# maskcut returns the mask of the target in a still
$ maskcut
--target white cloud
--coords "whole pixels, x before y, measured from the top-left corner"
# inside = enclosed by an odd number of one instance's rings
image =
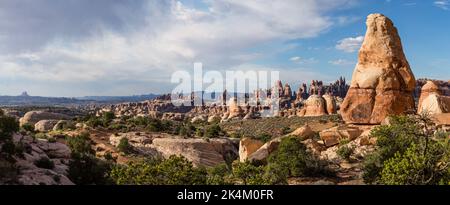
[[[312,58],[304,58],[297,56],[293,56],[295,57],[291,57],[289,60],[295,63],[300,64],[306,64],[317,63],[317,60],[316,59],[311,57]]]
[[[341,50],[345,52],[351,53],[357,51],[361,46],[364,39],[364,37],[362,36],[356,36],[358,37],[353,37],[345,38],[337,42],[339,43],[335,46],[336,49]]]
[[[248,63],[252,60],[264,57],[263,53],[248,51],[252,48],[271,42],[314,37],[333,26],[333,19],[325,14],[329,10],[339,8],[352,1],[346,0],[321,0],[315,1],[279,0],[268,3],[262,0],[250,1],[221,0],[213,1],[205,1],[207,9],[190,8],[175,0],[169,1],[151,1],[146,7],[145,23],[139,26],[134,25],[132,29],[122,32],[106,27],[99,26],[85,38],[74,38],[56,37],[36,50],[0,56],[0,79],[26,79],[44,83],[49,81],[58,82],[62,85],[66,83],[83,83],[103,81],[109,83],[113,86],[114,82],[120,80],[125,82],[122,86],[127,86],[126,82],[141,81],[151,83],[169,81],[172,72],[180,69],[189,70],[193,68],[193,62],[202,62],[207,69],[224,69]],[[165,92],[164,88],[149,86],[152,92]],[[129,14],[121,17],[133,16]],[[309,61],[315,59],[303,59]],[[0,92],[6,91],[0,88]]]
[[[303,59],[301,57],[297,56],[293,57],[292,57],[288,60],[295,62],[299,62]]]
[[[434,5],[440,8],[445,10],[449,10],[450,6],[450,1],[446,0],[438,0],[440,1],[436,1],[435,0]]]
[[[355,62],[345,59],[336,59],[338,60],[329,61],[330,64],[337,66],[343,66],[354,65],[355,63]]]

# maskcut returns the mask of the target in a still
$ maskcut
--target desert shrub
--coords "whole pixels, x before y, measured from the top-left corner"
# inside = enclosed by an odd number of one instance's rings
[[[123,185],[129,184],[134,185],[199,185],[206,184],[206,170],[201,168],[195,168],[190,161],[181,156],[171,156],[170,158],[165,160],[161,159],[151,159],[144,161],[136,162],[132,162],[125,166],[121,165],[117,165],[111,170],[110,175],[116,184]]]
[[[220,136],[223,132],[220,126],[216,124],[209,126],[207,126],[203,135],[203,137],[210,138],[215,138]]]
[[[0,143],[2,143],[1,149],[0,152],[0,160],[4,159],[5,160],[10,163],[16,162],[15,161],[14,156],[18,154],[22,155],[22,151],[21,153],[16,147],[12,140],[12,136],[14,132],[18,132],[19,130],[19,124],[14,117],[11,117],[2,115],[1,117],[0,115]]]
[[[89,133],[81,133],[80,135],[72,137],[67,137],[66,140],[67,144],[71,150],[72,151],[72,155],[80,155],[95,154],[95,151],[92,149],[91,144],[91,140],[89,137]]]
[[[432,133],[425,118],[413,116],[394,116],[390,118],[391,125],[380,126],[374,129],[371,134],[372,137],[377,137],[377,148],[375,152],[365,158],[363,169],[364,172],[363,177],[365,182],[371,184],[437,184],[443,181],[448,181],[449,164],[450,160],[449,156],[450,148],[448,144],[448,138],[440,139],[433,137]]]
[[[108,127],[109,130],[115,130],[122,131],[126,131],[127,127],[126,125],[119,123],[112,123],[114,124],[110,124]]]
[[[86,125],[94,128],[101,126],[103,126],[103,121],[99,118],[95,116],[90,116],[86,122]]]
[[[273,137],[269,134],[265,133],[262,134],[254,138],[258,140],[259,140],[265,143],[270,141],[272,138]]]
[[[288,176],[293,177],[318,176],[328,176],[333,174],[327,167],[326,162],[318,159],[308,152],[306,147],[301,141],[301,140],[295,137],[285,137],[280,143],[277,150],[269,156],[268,162],[268,166],[270,165],[272,170],[273,169],[277,168],[285,170],[277,171],[277,173],[288,173]]]
[[[10,140],[11,138],[13,133],[19,131],[19,124],[15,118],[14,117],[6,116],[0,116],[0,143],[1,141]]]
[[[266,184],[266,182],[263,175],[264,175],[264,166],[257,166],[247,161],[248,162],[242,162],[235,161],[232,165],[232,175],[235,180],[245,185],[257,185]]]
[[[376,127],[371,133],[371,137],[377,137],[377,150],[373,153],[367,156],[364,162],[363,171],[364,171],[363,178],[366,183],[375,183],[379,180],[381,176],[381,172],[383,168],[384,162],[390,158],[394,157],[395,154],[398,153],[402,155],[412,143],[417,143],[419,139],[420,130],[416,123],[412,118],[405,116],[391,116],[390,119],[391,125],[384,125]]]
[[[124,137],[122,138],[121,138],[117,147],[118,147],[119,151],[120,151],[126,154],[130,153],[132,151],[132,147],[129,143],[128,139]]]
[[[115,163],[116,162],[116,158],[114,158],[112,154],[111,155],[111,151],[110,153],[109,151],[105,153],[104,156],[103,156],[106,161],[113,162]]]
[[[232,185],[232,182],[230,178],[231,172],[231,171],[227,165],[228,164],[223,163],[207,169],[207,174],[206,184],[211,185]]]
[[[34,133],[35,131],[34,126],[28,123],[22,125],[22,129],[28,132]]]
[[[98,185],[113,184],[108,175],[110,171],[113,163],[109,161],[105,161],[101,160],[90,154],[74,154],[70,162],[69,167],[68,176],[71,181],[78,185]]]
[[[204,134],[204,129],[202,128],[196,128],[195,136],[202,137]]]
[[[289,133],[292,132],[291,128],[286,126],[287,127],[283,127],[281,130],[281,134],[284,135]]]
[[[342,145],[344,146],[340,146],[337,151],[337,155],[343,159],[348,160],[350,159],[350,157],[354,152],[355,147],[354,146]]]
[[[56,143],[57,142],[55,138],[54,137],[50,137],[47,139],[49,143]]]
[[[102,114],[102,118],[104,125],[106,125],[110,123],[111,121],[115,119],[115,114],[112,112],[106,112]]]
[[[54,167],[54,163],[49,158],[45,157],[41,157],[41,158],[35,161],[34,163],[37,167],[47,169],[53,169]]]
[[[450,168],[448,164],[450,157],[450,147],[448,142],[440,142],[430,141],[427,147],[419,144],[412,144],[402,155],[398,152],[391,158],[385,161],[381,174],[380,183],[390,185],[425,185],[448,184],[450,181]]]
[[[243,134],[241,132],[237,131],[238,132],[234,132],[229,135],[230,138],[238,138],[239,139],[243,137]]]
[[[95,157],[95,152],[91,146],[91,141],[88,133],[83,133],[79,135],[72,137],[67,137],[66,140],[67,143],[72,152],[71,155],[72,159],[70,160],[69,167],[68,176],[75,184],[80,185],[99,184],[97,185],[107,184],[111,184],[108,174],[112,166],[112,162],[99,159]]]
[[[47,134],[43,133],[36,133],[34,136],[35,138],[40,139],[48,139],[48,138]]]
[[[265,180],[267,184],[276,185],[283,185],[287,184],[287,179],[289,176],[289,170],[284,168],[281,163],[270,163],[265,167],[265,171],[263,177]]]

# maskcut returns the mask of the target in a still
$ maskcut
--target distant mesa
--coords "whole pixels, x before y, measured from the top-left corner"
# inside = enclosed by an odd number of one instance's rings
[[[29,97],[30,95],[26,92],[28,91],[25,91],[23,92],[18,96],[23,97]]]

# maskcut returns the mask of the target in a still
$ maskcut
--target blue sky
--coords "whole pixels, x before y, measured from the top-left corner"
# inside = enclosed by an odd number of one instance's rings
[[[365,19],[371,13],[382,13],[392,19],[400,34],[406,55],[417,79],[425,77],[446,80],[450,80],[450,0],[276,0],[272,1],[204,0],[146,0],[139,1],[111,0],[76,0],[56,3],[51,0],[0,1],[0,95],[17,95],[26,90],[32,95],[51,96],[121,95],[170,92],[176,85],[170,83],[170,75],[177,70],[193,71],[193,62],[202,62],[206,70],[280,70],[282,82],[288,82],[295,88],[300,84],[314,79],[330,82],[342,75],[349,80],[357,59],[357,52],[365,34]]]

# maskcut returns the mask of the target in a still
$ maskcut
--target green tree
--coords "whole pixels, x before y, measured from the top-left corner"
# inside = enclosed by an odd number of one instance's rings
[[[363,169],[364,172],[363,177],[365,182],[371,184],[437,184],[448,180],[449,165],[450,161],[449,155],[450,147],[448,144],[448,139],[439,139],[439,136],[434,137],[432,133],[434,132],[429,119],[426,115],[420,115],[416,116],[392,116],[390,119],[391,124],[380,126],[374,129],[371,134],[372,137],[377,137],[377,150],[365,158]]]
[[[117,165],[111,170],[110,175],[116,184],[123,185],[199,185],[206,184],[207,173],[205,169],[201,168],[195,168],[190,161],[181,156],[172,156],[165,160],[161,159],[151,159],[144,161],[132,162],[125,166],[121,165]]]
[[[67,137],[66,140],[68,145],[72,152],[71,156],[72,158],[70,161],[69,166],[68,177],[76,184],[81,185],[98,184],[96,185],[108,184],[112,183],[108,175],[111,169],[112,165],[112,161],[106,161],[99,159],[95,157],[95,152],[91,146],[91,140],[88,133],[83,133],[79,135],[74,137]]]
[[[281,173],[283,174],[288,173],[288,176],[293,177],[318,176],[328,176],[334,174],[327,167],[327,163],[314,157],[309,151],[308,153],[306,146],[302,143],[300,139],[296,137],[287,137],[282,139],[279,145],[277,150],[269,156],[268,163],[272,169],[278,168],[281,169],[285,169],[276,172],[274,171],[271,172],[277,173]]]
[[[263,176],[264,174],[264,167],[262,166],[256,166],[249,162],[243,162],[234,161],[232,165],[232,174],[233,178],[239,181],[245,185],[261,185],[266,183]]]
[[[231,172],[231,171],[227,165],[228,164],[223,163],[207,169],[207,174],[208,172],[207,178],[207,182],[205,182],[209,185],[232,185],[232,182],[230,178]]]
[[[130,153],[132,151],[132,147],[129,143],[128,139],[124,137],[122,138],[121,138],[119,143],[118,146],[119,151],[120,151],[126,154]]]
[[[89,136],[89,133],[84,132],[77,136],[71,137],[66,137],[66,141],[68,145],[71,150],[73,155],[80,155],[95,154],[95,151],[92,149],[91,144],[91,140]]]
[[[390,185],[425,185],[448,184],[450,181],[450,166],[449,168],[450,150],[448,144],[448,139],[447,142],[442,142],[430,141],[426,151],[424,154],[425,148],[424,144],[421,145],[413,144],[402,154],[398,152],[391,158],[385,161],[381,174],[380,183]]]
[[[216,124],[206,127],[206,129],[203,135],[203,137],[210,138],[214,138],[219,137],[222,133],[223,132],[221,128],[218,124]]]

